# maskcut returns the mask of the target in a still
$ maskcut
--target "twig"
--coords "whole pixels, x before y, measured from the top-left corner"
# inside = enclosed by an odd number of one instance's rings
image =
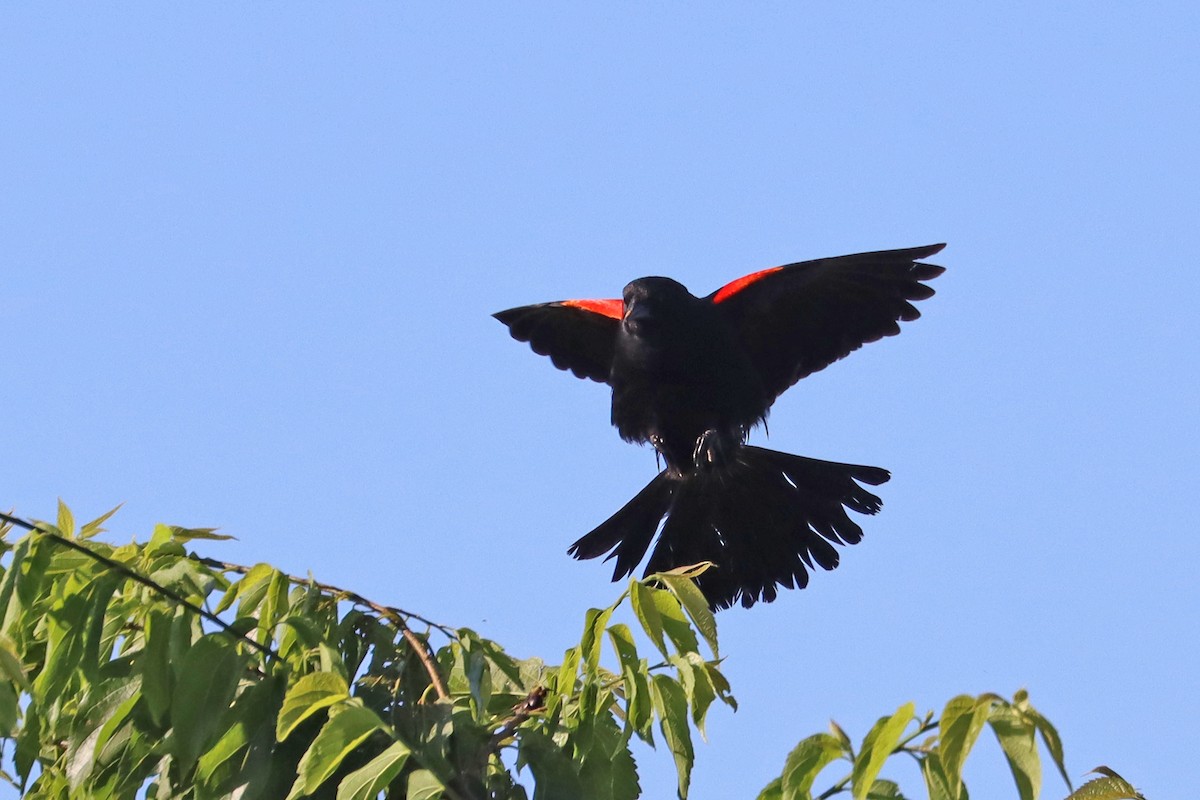
[[[283,660],[276,651],[238,631],[215,615],[170,589],[135,571],[126,565],[109,558],[80,543],[17,517],[0,512],[0,519],[17,526],[40,534],[68,548],[84,554],[110,569],[161,594],[214,624],[230,635],[244,642],[265,655],[278,660]],[[323,591],[374,611],[394,624],[422,662],[439,699],[449,699],[447,686],[438,669],[432,648],[409,628],[405,618],[414,619],[440,631],[451,638],[455,638],[455,632],[448,627],[402,609],[381,605],[358,594],[332,585],[281,573],[291,583],[299,585],[312,585]],[[250,568],[189,553],[190,558],[206,566],[243,575],[249,572]]]
[[[413,633],[406,622],[406,618],[417,620],[440,631],[450,638],[456,638],[455,632],[450,628],[408,611],[374,602],[357,593],[329,584],[288,574],[281,573],[292,584],[304,586],[313,586],[320,590],[371,610],[393,623],[416,653],[426,670],[439,699],[444,700],[449,699],[449,693],[445,682],[439,671],[432,648]],[[241,574],[249,572],[248,567],[193,555],[192,558],[207,566]]]
[[[230,635],[246,643],[262,654],[278,661],[282,660],[281,656],[271,648],[256,641],[238,631],[217,616],[172,590],[137,572],[128,566],[105,556],[80,543],[67,538],[55,532],[13,516],[0,512],[0,519],[11,524],[39,534],[63,546],[87,556],[109,569],[166,597],[217,626]]]
[[[422,642],[408,627],[402,620],[395,618],[394,620],[403,635],[424,665],[440,700],[449,700],[449,694],[447,688],[434,659],[434,655],[426,642]]]

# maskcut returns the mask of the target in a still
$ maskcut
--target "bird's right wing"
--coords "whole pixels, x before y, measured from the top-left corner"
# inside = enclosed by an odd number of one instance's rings
[[[707,297],[728,318],[773,399],[802,378],[825,367],[868,343],[900,332],[899,322],[916,320],[920,315],[912,303],[931,297],[935,291],[925,283],[943,273],[944,268],[919,261],[942,251],[943,243],[923,247],[865,253],[796,263],[757,272],[731,282]]]
[[[498,312],[493,316],[508,327],[513,338],[529,343],[534,352],[549,356],[556,368],[570,371],[578,377],[604,383],[609,381],[616,339],[623,311],[623,302],[619,299],[569,300],[525,306]]]

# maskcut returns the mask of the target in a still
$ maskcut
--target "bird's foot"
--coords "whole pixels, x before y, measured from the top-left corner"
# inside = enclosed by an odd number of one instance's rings
[[[708,429],[697,438],[693,454],[693,462],[696,469],[701,470],[708,470],[725,464],[729,457],[731,448],[729,440],[716,429]]]

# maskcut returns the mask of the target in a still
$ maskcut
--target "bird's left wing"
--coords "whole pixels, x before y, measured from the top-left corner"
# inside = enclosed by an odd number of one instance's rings
[[[623,311],[623,302],[619,299],[569,300],[525,306],[498,312],[493,316],[508,327],[513,338],[529,343],[534,352],[549,356],[556,368],[570,371],[576,376],[604,383],[609,380],[616,338]]]
[[[706,298],[725,314],[759,373],[772,399],[802,378],[825,367],[869,342],[899,333],[899,322],[915,320],[921,315],[911,303],[931,297],[935,291],[924,283],[944,272],[944,268],[918,261],[942,251],[944,244],[866,253],[801,262],[763,270],[733,281]]]

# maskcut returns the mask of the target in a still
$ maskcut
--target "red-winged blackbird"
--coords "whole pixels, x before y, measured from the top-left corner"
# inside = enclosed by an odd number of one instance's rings
[[[653,444],[667,465],[635,498],[568,549],[575,558],[588,559],[607,553],[616,560],[613,581],[633,573],[661,525],[660,536],[647,564],[646,573],[712,560],[717,566],[700,575],[697,583],[714,608],[774,601],[778,586],[804,588],[814,563],[827,570],[837,567],[839,556],[832,544],[855,544],[863,532],[844,509],[875,515],[882,501],[858,484],[880,485],[891,477],[885,469],[817,460],[745,445],[749,430],[765,419],[774,400],[791,385],[868,343],[900,332],[899,323],[921,316],[912,303],[935,294],[925,283],[944,272],[943,267],[917,262],[941,251],[943,243],[917,248],[875,252],[801,262],[763,270],[733,281],[701,299],[677,282],[665,277],[644,277],[626,285],[622,300],[570,300],[520,307],[494,314],[513,335],[576,376],[610,384],[613,393],[611,421],[625,440]]]

